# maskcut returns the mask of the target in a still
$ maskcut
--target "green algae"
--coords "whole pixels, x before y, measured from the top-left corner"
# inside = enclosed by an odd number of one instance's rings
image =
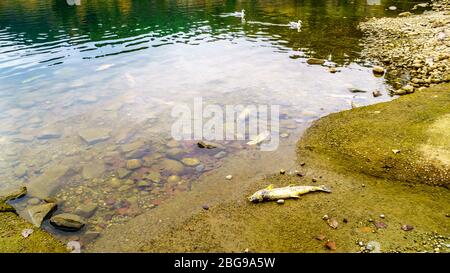
[[[65,246],[50,235],[44,231],[35,228],[30,224],[12,212],[2,212],[0,215],[0,253],[30,253],[67,252]],[[22,230],[29,228],[35,230],[29,237],[25,238],[21,235]]]
[[[30,253],[67,252],[67,251],[63,243],[57,240],[45,231],[32,227],[34,226],[18,216],[12,206],[3,201],[0,201],[0,253]],[[26,238],[24,238],[21,234],[24,229],[33,229],[33,233]]]

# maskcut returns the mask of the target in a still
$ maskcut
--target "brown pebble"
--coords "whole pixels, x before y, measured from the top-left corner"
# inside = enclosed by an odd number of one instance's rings
[[[208,205],[204,205],[201,207],[205,210],[209,210],[209,206]]]
[[[287,172],[283,169],[281,169],[280,172],[280,174],[285,174]]]
[[[336,250],[336,243],[332,241],[326,241],[328,242],[324,245],[330,250]]]
[[[386,223],[379,221],[375,221],[374,224],[376,228],[381,229],[386,229],[388,227]]]
[[[312,182],[317,182],[317,179],[316,178],[312,178]]]
[[[348,223],[348,219],[346,218],[344,218],[343,221],[344,223]]]
[[[300,166],[305,166],[307,164],[304,162],[302,162],[301,161]]]

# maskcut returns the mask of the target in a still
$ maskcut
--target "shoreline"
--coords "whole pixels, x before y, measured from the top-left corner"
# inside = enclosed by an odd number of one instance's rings
[[[250,180],[242,176],[246,183],[245,187],[226,200],[214,200],[207,211],[200,210],[202,201],[209,198],[199,198],[197,209],[190,210],[191,215],[172,225],[164,226],[165,230],[153,229],[143,237],[128,237],[115,242],[107,242],[120,234],[120,226],[89,246],[88,251],[103,252],[119,251],[172,252],[186,251],[203,252],[232,251],[241,252],[248,248],[251,252],[277,251],[324,252],[332,251],[343,252],[375,252],[368,248],[371,242],[381,243],[382,251],[393,252],[450,251],[441,245],[449,244],[448,239],[440,237],[448,232],[445,226],[440,226],[450,209],[446,201],[449,196],[448,189],[424,185],[404,183],[415,178],[401,173],[416,154],[407,153],[410,148],[402,148],[399,157],[406,157],[404,163],[390,168],[397,172],[381,175],[368,164],[355,164],[355,157],[342,165],[340,160],[331,161],[327,158],[351,154],[353,147],[342,149],[333,154],[312,152],[311,145],[304,144],[309,133],[319,137],[325,131],[333,130],[336,126],[321,125],[317,131],[317,124],[323,124],[330,120],[333,125],[342,115],[348,120],[353,120],[359,111],[364,115],[380,110],[380,116],[372,120],[383,119],[386,107],[399,104],[396,100],[371,106],[337,113],[318,120],[298,142],[302,148],[298,152],[297,164],[304,160],[308,162],[306,167],[292,166],[287,175],[278,175]],[[431,57],[419,58],[425,52],[412,37],[417,37],[417,33],[409,31],[403,24],[420,25],[423,20],[444,18],[444,26],[440,22],[434,28],[438,32],[429,34],[436,38],[441,29],[449,25],[450,11],[441,8],[424,15],[410,15],[405,17],[376,19],[362,24],[364,32],[370,35],[366,41],[368,58],[375,58],[387,68],[387,79],[392,80],[396,95],[409,94],[417,90],[416,94],[420,99],[411,97],[411,101],[421,101],[420,94],[427,87],[443,87],[445,97],[450,87],[442,83],[450,81],[449,69],[450,59],[449,46]],[[309,194],[296,201],[289,200],[283,205],[269,203],[255,206],[247,203],[245,196],[270,183],[281,186],[297,183],[311,183],[312,179],[331,184],[335,190],[331,195]],[[40,249],[40,245],[48,245],[48,234],[40,230],[31,235],[36,237],[35,248],[24,248],[20,237],[14,237],[20,242],[17,246],[11,243],[1,243],[15,248],[0,249],[0,252],[21,251],[37,252],[46,251],[54,252],[64,251],[64,246],[56,244],[55,248]],[[157,219],[146,219],[151,214],[146,214],[129,226],[133,233],[140,234],[143,224],[157,225]],[[428,176],[436,173],[434,168],[430,171],[427,164],[426,172],[413,175],[422,179],[421,175],[431,179],[430,185],[438,184],[448,188],[448,173],[444,166],[442,183],[432,183],[437,178]],[[432,121],[441,121],[436,127],[447,126],[449,109],[429,114]],[[408,216],[408,212],[397,208],[418,205],[413,201],[422,202],[421,215]],[[17,232],[27,222],[20,218],[16,220],[9,214],[0,213],[0,217],[7,219],[17,227]],[[339,220],[339,229],[331,229],[322,218],[325,214]],[[213,196],[211,186],[202,185],[186,199],[190,202],[205,189]],[[406,233],[399,226],[410,224],[416,229],[412,232]],[[337,250],[331,250],[325,246],[329,239],[337,244]],[[210,181],[224,176],[229,169],[205,179]],[[239,187],[238,183],[233,181],[224,192],[233,193],[232,187]],[[370,146],[362,146],[363,154],[373,155]],[[385,31],[388,26],[393,32],[384,38],[380,31]],[[403,38],[391,48],[392,37]],[[393,63],[384,61],[400,55],[400,60]],[[412,50],[399,53],[398,44]],[[432,138],[430,145],[434,147],[434,141],[441,141],[440,135]],[[301,178],[293,172],[297,168],[305,173]],[[159,217],[169,216],[169,210],[160,212]],[[379,228],[376,223],[386,223],[388,228]],[[387,214],[387,220],[378,219],[381,214]],[[427,245],[418,246],[429,239],[433,242]],[[392,147],[385,156],[392,157],[391,150],[399,147]],[[267,218],[273,219],[271,225],[267,225]],[[43,238],[36,236],[40,232],[45,233]],[[375,40],[382,45],[371,46]],[[401,238],[408,233],[408,241]],[[425,129],[421,128],[419,133],[421,137]],[[1,226],[0,231],[11,228]],[[432,123],[427,120],[424,128]],[[349,133],[343,135],[345,141]],[[443,151],[445,161],[447,151]],[[374,135],[374,140],[381,135]],[[172,208],[181,209],[179,205]],[[431,153],[437,152],[431,148]],[[424,140],[419,136],[418,141]],[[450,2],[446,0],[439,3]]]
[[[421,89],[450,81],[450,0],[436,0],[431,3],[432,10],[417,14],[406,12],[400,13],[398,17],[373,18],[359,24],[359,28],[365,34],[363,55],[386,68],[386,77],[393,87],[392,94],[397,95],[405,95]]]

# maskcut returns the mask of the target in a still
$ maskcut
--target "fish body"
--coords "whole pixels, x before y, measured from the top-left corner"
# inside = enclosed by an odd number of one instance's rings
[[[247,199],[250,201],[256,203],[266,201],[274,201],[282,199],[295,198],[299,198],[303,194],[316,191],[330,192],[332,191],[323,185],[319,186],[295,186],[291,185],[286,187],[277,188],[273,188],[273,185],[271,185],[266,188],[256,192]]]

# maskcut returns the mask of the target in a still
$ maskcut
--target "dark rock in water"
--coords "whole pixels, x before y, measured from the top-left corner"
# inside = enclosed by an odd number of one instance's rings
[[[22,197],[26,195],[27,193],[27,188],[24,186],[21,187],[16,189],[9,190],[2,192],[0,192],[0,201],[7,201],[17,199]]]
[[[48,203],[40,205],[32,206],[31,206],[27,209],[30,219],[34,226],[39,227],[40,227],[43,221],[48,217],[56,210],[57,206],[55,203]]]
[[[201,207],[205,210],[209,210],[209,206],[205,204],[206,205],[204,205]]]
[[[353,93],[365,93],[368,91],[360,89],[356,88],[348,88],[349,91]]]
[[[90,204],[83,204],[77,207],[75,211],[75,214],[79,215],[85,218],[89,218],[93,216],[97,209],[97,205],[96,205],[92,203]]]
[[[410,225],[404,225],[400,228],[404,231],[410,231],[414,229],[414,227]]]
[[[204,141],[199,141],[197,144],[199,148],[201,148],[212,149],[217,147],[217,145],[213,143]]]
[[[307,61],[308,64],[313,65],[321,65],[325,63],[325,60],[323,59],[313,58],[309,58]]]
[[[379,221],[375,221],[374,224],[376,228],[381,229],[386,229],[388,227],[386,223]]]
[[[374,66],[373,69],[373,73],[376,75],[383,75],[385,71],[383,67],[379,66]]]
[[[372,92],[373,96],[373,97],[377,97],[382,96],[382,93],[379,91],[377,90]]]
[[[75,231],[79,230],[84,227],[86,223],[85,219],[80,216],[73,214],[67,213],[63,213],[54,216],[50,219],[50,223],[56,228],[66,231]]]

